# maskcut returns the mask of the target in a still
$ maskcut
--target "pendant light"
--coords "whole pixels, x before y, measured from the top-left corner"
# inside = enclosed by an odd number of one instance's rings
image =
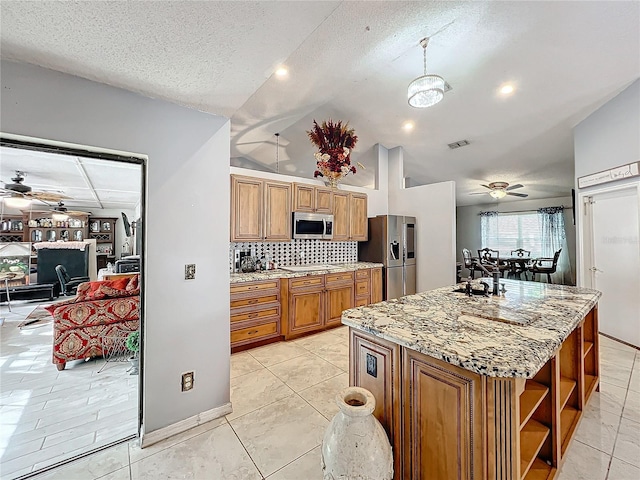
[[[276,173],[279,173],[279,138],[280,134],[279,133],[275,133],[276,139]]]
[[[423,49],[423,56],[424,60],[423,65],[424,68],[422,76],[418,77],[411,82],[408,87],[408,102],[410,106],[417,108],[426,108],[435,105],[443,99],[445,88],[445,82],[443,78],[437,75],[432,74],[428,75],[426,67],[426,50],[430,39],[426,37],[419,42]]]

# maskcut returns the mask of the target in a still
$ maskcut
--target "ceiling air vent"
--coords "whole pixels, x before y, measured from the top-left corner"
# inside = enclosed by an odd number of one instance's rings
[[[460,140],[462,141],[455,142],[448,144],[448,147],[451,149],[455,149],[469,145],[471,143],[467,140]]]

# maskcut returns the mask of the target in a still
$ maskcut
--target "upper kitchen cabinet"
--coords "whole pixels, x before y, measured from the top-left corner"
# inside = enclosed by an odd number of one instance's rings
[[[367,195],[358,193],[350,193],[350,239],[354,241],[367,241],[368,239],[367,204]]]
[[[300,212],[323,213],[333,213],[333,193],[331,189],[323,187],[318,187],[312,185],[293,183],[293,211]]]
[[[367,210],[367,195],[358,193],[350,193],[343,191],[337,191],[333,193],[334,201],[334,232],[333,241],[366,241],[368,237]]]
[[[250,177],[235,176],[231,177],[231,241],[291,240],[291,185],[288,183],[264,180]]]
[[[264,216],[265,220],[263,232],[264,231],[264,240],[281,241],[287,241],[291,239],[291,234],[292,230],[291,225],[292,218],[291,211],[291,184],[289,183],[270,181],[264,181]]]

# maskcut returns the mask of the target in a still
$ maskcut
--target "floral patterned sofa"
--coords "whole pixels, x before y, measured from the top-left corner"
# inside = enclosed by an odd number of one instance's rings
[[[139,327],[139,274],[133,277],[106,281],[85,282],[80,285],[74,298],[45,307],[53,317],[53,362],[59,370],[64,370],[66,362],[103,355],[102,346],[102,337],[117,334],[122,331],[136,331]]]

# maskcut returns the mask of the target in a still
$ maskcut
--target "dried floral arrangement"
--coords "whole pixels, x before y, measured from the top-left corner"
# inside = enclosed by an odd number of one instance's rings
[[[351,165],[350,155],[356,144],[358,139],[353,128],[349,128],[348,122],[343,124],[342,121],[334,122],[330,119],[319,125],[314,119],[312,130],[307,131],[310,141],[319,149],[314,155],[317,162],[317,168],[314,173],[314,177],[325,177],[333,187],[337,186],[337,182],[349,173],[355,174],[357,170],[355,166]],[[363,164],[357,164],[362,168],[364,168]]]

